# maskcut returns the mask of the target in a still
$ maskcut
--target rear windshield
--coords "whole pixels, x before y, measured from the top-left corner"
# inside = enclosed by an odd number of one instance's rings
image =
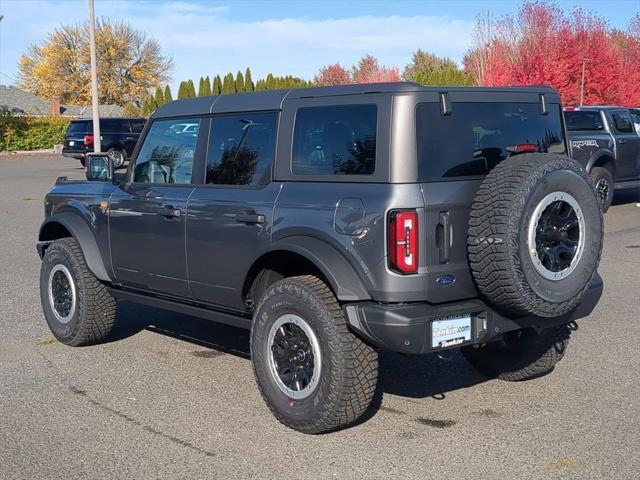
[[[564,114],[567,127],[567,130],[571,131],[582,130],[602,130],[605,128],[599,111],[566,111]]]
[[[552,104],[548,115],[540,115],[538,103],[454,103],[452,115],[442,116],[439,103],[422,103],[417,106],[416,119],[418,158],[418,171],[420,180],[448,177],[478,176],[485,175],[504,159],[520,153],[537,152],[565,153],[565,147],[560,107]]]
[[[71,122],[68,127],[67,132],[68,134],[85,133],[89,132],[89,122],[85,121],[79,121],[77,122]]]

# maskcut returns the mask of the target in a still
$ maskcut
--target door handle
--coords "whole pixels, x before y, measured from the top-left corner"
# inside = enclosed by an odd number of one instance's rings
[[[440,212],[439,217],[439,223],[436,232],[436,240],[439,250],[439,257],[440,263],[448,263],[450,259],[450,254],[452,239],[452,228],[450,218],[450,212]]]
[[[160,215],[165,217],[170,218],[180,217],[182,213],[180,209],[175,207],[172,205],[165,205],[163,209],[160,214]]]
[[[236,221],[241,223],[254,224],[261,224],[265,223],[265,216],[262,214],[240,214],[236,216]]]

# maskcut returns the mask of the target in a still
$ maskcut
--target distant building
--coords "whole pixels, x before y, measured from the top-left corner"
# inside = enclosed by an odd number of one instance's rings
[[[67,105],[61,104],[58,98],[47,100],[25,91],[14,86],[8,86],[0,85],[0,108],[6,108],[13,114],[17,116],[37,116],[58,115],[69,118],[90,118],[92,114],[91,106]],[[99,105],[99,115],[102,117],[119,117],[123,116],[124,108],[117,105]]]

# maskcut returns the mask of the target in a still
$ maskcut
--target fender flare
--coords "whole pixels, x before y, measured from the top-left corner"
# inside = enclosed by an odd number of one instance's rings
[[[38,249],[42,256],[44,253],[44,247],[52,241],[43,239],[43,233],[47,226],[53,223],[57,223],[66,228],[79,245],[89,269],[99,280],[107,282],[113,282],[108,274],[99,248],[91,229],[83,218],[78,214],[66,211],[56,214],[50,217],[41,225],[39,233],[39,242]]]
[[[587,164],[586,168],[587,172],[591,172],[595,165],[601,158],[606,157],[610,158],[612,161],[610,162],[613,170],[612,174],[615,179],[616,169],[615,160],[615,156],[613,152],[609,150],[605,149],[600,149],[592,153]]]
[[[353,266],[349,262],[336,248],[321,240],[305,236],[288,236],[270,244],[269,248],[261,251],[254,259],[252,266],[259,262],[262,257],[272,252],[281,251],[287,251],[299,254],[315,265],[329,282],[338,299],[342,301],[349,301],[370,300],[371,297],[365,285]]]

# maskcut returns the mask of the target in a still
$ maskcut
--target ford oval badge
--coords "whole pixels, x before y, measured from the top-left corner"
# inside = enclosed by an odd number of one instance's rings
[[[456,277],[452,275],[442,275],[438,277],[435,280],[438,285],[444,286],[448,286],[454,284],[456,280]]]

